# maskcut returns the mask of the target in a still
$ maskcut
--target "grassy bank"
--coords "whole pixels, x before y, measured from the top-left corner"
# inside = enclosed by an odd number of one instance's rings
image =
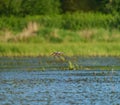
[[[13,16],[9,17],[0,17],[0,56],[35,56],[44,55],[48,56],[54,51],[61,51],[65,53],[65,55],[72,56],[72,55],[89,56],[120,56],[120,41],[119,20],[119,16],[114,16],[109,14],[107,15],[99,13],[75,13],[73,14],[69,14],[50,16],[38,16],[16,17]]]
[[[120,43],[101,43],[103,42],[99,43],[99,42],[92,43],[88,42],[90,43],[62,43],[58,44],[48,43],[28,43],[30,44],[26,43],[0,43],[0,56],[50,56],[50,54],[54,51],[60,51],[64,52],[66,56],[80,55],[81,56],[120,56]]]
[[[70,56],[76,55],[83,56],[120,56],[120,32],[117,30],[107,30],[102,28],[98,29],[90,29],[80,30],[76,31],[59,29],[43,27],[38,27],[37,25],[33,26],[29,25],[29,26],[19,33],[15,34],[9,31],[3,32],[4,35],[1,35],[0,38],[0,56],[45,56],[50,56],[50,54],[54,51],[61,51],[65,53],[65,55]]]

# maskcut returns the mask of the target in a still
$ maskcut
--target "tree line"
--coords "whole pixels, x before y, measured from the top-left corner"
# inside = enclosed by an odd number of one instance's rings
[[[87,12],[100,12],[109,14],[113,13],[114,14],[119,13],[120,9],[120,0],[0,0],[0,15],[10,16],[13,15],[19,16],[34,15],[47,15],[58,14],[62,14],[70,12],[70,13],[77,12],[82,12],[80,11]]]

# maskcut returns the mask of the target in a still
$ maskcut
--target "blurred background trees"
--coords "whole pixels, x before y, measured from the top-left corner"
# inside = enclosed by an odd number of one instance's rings
[[[0,15],[5,15],[7,16],[12,15],[16,15],[20,16],[19,15],[23,16],[28,15],[43,15],[58,14],[60,11],[60,4],[59,0],[0,0]]]
[[[59,14],[69,12],[81,12],[79,11],[88,12],[95,12],[110,13],[119,13],[120,9],[120,0],[0,0],[0,15],[10,16],[11,15],[21,16],[32,15],[44,15]]]

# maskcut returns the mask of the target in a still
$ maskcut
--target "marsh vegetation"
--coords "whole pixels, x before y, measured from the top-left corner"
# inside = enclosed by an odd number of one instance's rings
[[[0,55],[3,56],[3,55],[10,56],[8,55],[15,56],[33,56],[44,55],[48,55],[52,52],[57,51],[61,51],[66,53],[66,55],[85,55],[92,56],[90,55],[97,56],[95,55],[106,56],[119,56],[120,54],[120,45],[119,41],[120,37],[120,32],[118,28],[117,29],[115,24],[114,26],[115,17],[111,15],[107,15],[99,13],[75,13],[74,15],[66,14],[67,15],[46,16],[28,16],[24,18],[20,17],[10,16],[12,17],[1,17],[0,20],[0,51]]]
[[[85,1],[81,0],[71,0],[73,1],[65,0],[67,1],[61,0],[49,0],[49,3],[45,0],[36,1],[32,0],[31,1],[27,0],[26,1],[22,0],[17,1],[15,0],[8,0],[6,1],[2,0],[0,4],[0,56],[34,56],[45,55],[47,56],[53,52],[58,51],[65,52],[65,54],[69,56],[73,55],[88,56],[120,56],[120,23],[119,4],[120,2],[116,0],[111,1],[109,0],[97,1],[99,0],[92,0],[91,2],[88,0]]]

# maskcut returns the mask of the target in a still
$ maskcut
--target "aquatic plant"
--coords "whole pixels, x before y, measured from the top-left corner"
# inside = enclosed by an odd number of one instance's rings
[[[68,67],[69,70],[75,70],[76,69],[74,64],[70,61],[68,61],[69,66]]]

